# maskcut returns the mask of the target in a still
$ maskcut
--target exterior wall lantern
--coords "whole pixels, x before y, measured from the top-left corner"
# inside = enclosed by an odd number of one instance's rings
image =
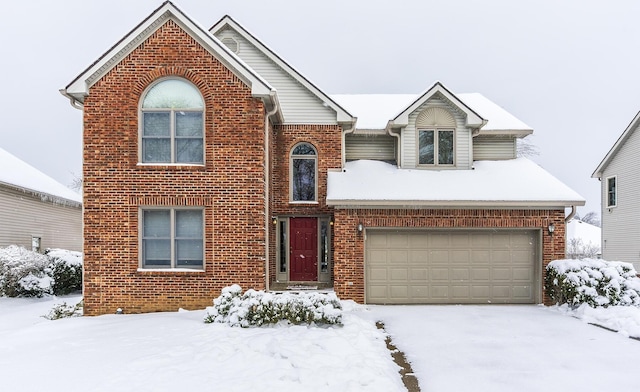
[[[553,235],[553,234],[555,230],[555,224],[553,223],[551,223],[548,227],[549,234],[552,235]]]
[[[361,232],[362,234],[364,227],[362,223],[358,223],[357,230],[360,234]]]

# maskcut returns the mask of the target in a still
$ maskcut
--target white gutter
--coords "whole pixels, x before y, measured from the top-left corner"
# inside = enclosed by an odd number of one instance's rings
[[[392,121],[388,121],[386,128],[385,126],[386,133],[393,137],[397,138],[396,155],[396,164],[399,169],[401,166],[401,146],[400,133],[393,133],[391,130]]]
[[[67,93],[65,89],[60,89],[59,92],[64,96],[68,98],[72,107],[79,110],[83,110],[83,105],[75,98]]]
[[[565,223],[568,222],[576,215],[577,211],[577,207],[574,205],[571,206],[572,209],[570,213],[565,219]]]
[[[264,127],[264,146],[265,150],[264,154],[265,158],[264,167],[264,193],[265,191],[264,203],[265,219],[264,217],[265,227],[265,291],[269,291],[269,278],[270,272],[269,268],[270,242],[270,235],[269,237],[271,219],[269,211],[269,193],[270,189],[269,185],[270,181],[270,158],[269,149],[270,145],[269,118],[277,112],[279,108],[279,102],[275,91],[272,91],[270,95],[274,104],[274,108],[265,114]]]
[[[342,132],[341,145],[341,168],[344,169],[346,162],[346,135],[354,132],[356,128],[357,118],[355,117],[354,116],[352,126],[350,129],[345,130]]]

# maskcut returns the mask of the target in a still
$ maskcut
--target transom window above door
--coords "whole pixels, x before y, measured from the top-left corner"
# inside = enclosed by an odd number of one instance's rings
[[[290,161],[291,195],[291,201],[296,202],[317,202],[317,154],[315,149],[310,143],[299,143],[292,149]]]
[[[204,103],[202,96],[197,88],[188,81],[181,79],[164,79],[150,88],[146,93],[142,102],[141,115],[141,162],[150,163],[204,164],[204,123],[203,119]]]

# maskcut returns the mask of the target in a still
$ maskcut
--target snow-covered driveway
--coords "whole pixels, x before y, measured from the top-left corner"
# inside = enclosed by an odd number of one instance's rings
[[[594,391],[634,391],[640,388],[637,374],[640,364],[640,341],[587,324],[580,320],[560,314],[556,309],[533,305],[527,306],[469,306],[370,306],[363,316],[376,320],[383,320],[395,344],[405,352],[420,383],[421,390],[426,392],[465,391],[483,392]]]

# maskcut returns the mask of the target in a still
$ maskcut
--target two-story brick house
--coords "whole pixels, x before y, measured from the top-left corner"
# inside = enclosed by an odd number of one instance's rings
[[[564,255],[565,208],[585,204],[581,197],[532,162],[516,156],[516,141],[533,130],[479,94],[455,95],[439,82],[418,96],[328,96],[231,18],[225,16],[207,32],[170,2],[164,3],[61,91],[84,112],[84,197],[85,309],[87,314],[170,310],[208,306],[223,287],[236,282],[245,288],[273,290],[302,284],[333,288],[341,298],[372,303],[542,303],[542,275],[545,264]]]

